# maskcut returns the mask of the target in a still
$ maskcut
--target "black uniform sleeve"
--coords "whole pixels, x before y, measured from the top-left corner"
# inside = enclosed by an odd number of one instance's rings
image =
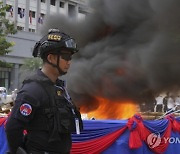
[[[39,102],[31,96],[26,92],[20,92],[22,93],[18,93],[15,103],[10,116],[9,117],[6,124],[6,133],[10,151],[13,154],[15,154],[19,146],[23,147],[23,142],[24,136],[23,131],[27,128],[28,124],[33,118],[36,111],[39,107]]]
[[[31,120],[32,120],[34,116],[37,109],[39,108],[40,104],[38,101],[25,92],[18,94],[17,98],[15,102],[15,105],[12,111],[12,117],[21,121],[27,123]]]
[[[23,147],[23,137],[24,139],[23,130],[23,124],[19,121],[18,120],[13,118],[10,116],[8,119],[8,121],[6,125],[6,134],[8,142],[9,148],[9,152],[10,150],[11,154],[16,154],[17,149],[19,146]]]

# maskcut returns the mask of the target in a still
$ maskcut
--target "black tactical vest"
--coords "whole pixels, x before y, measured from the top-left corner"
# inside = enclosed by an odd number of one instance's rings
[[[35,82],[41,86],[44,91],[44,93],[48,96],[48,100],[44,102],[39,102],[41,103],[40,108],[37,109],[33,119],[28,123],[26,127],[27,131],[39,130],[46,131],[50,134],[49,137],[49,142],[52,141],[58,140],[59,137],[61,133],[71,133],[76,131],[76,127],[75,120],[77,121],[78,119],[79,123],[80,129],[82,131],[83,127],[81,116],[80,113],[73,103],[71,102],[70,98],[67,98],[66,90],[63,86],[63,81],[61,85],[56,86],[51,83],[50,82],[48,78],[42,76],[36,75],[33,76],[25,80],[23,83],[24,84],[32,82]]]

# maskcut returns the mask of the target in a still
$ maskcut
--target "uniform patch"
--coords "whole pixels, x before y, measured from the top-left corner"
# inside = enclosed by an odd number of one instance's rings
[[[25,116],[27,116],[31,114],[32,110],[32,108],[30,104],[25,103],[21,105],[20,108],[20,113]]]
[[[62,95],[62,91],[58,90],[57,93],[58,96],[61,96]]]

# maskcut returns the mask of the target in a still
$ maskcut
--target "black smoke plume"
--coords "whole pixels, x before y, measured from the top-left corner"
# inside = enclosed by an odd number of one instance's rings
[[[90,12],[84,20],[79,21],[69,18],[57,15],[52,15],[48,17],[42,30],[42,34],[50,28],[58,28],[72,36],[77,40],[80,50],[78,54],[74,56],[71,67],[67,76],[69,89],[74,100],[79,103],[88,103],[95,102],[95,96],[102,97],[109,99],[127,100],[133,100],[136,102],[141,102],[143,97],[147,97],[148,93],[150,94],[159,92],[173,90],[175,87],[178,91],[180,84],[180,4],[180,0],[100,0],[92,1]]]

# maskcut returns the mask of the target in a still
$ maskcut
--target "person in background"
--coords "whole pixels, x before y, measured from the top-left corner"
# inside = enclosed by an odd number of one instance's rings
[[[180,110],[180,96],[179,94],[176,98],[175,96],[175,100],[176,110]]]
[[[7,96],[7,90],[5,88],[2,93],[2,96],[5,100]]]
[[[164,106],[164,112],[166,113],[168,110],[167,103],[169,95],[169,92],[167,92],[165,97],[164,98],[163,102]]]
[[[12,91],[12,95],[11,95],[13,102],[13,106],[15,102],[15,100],[17,96],[18,89],[14,89],[14,91]]]
[[[160,94],[160,95],[155,98],[156,102],[155,109],[154,107],[154,112],[163,112],[164,110],[164,103],[163,105],[164,97],[166,96],[164,96]]]
[[[170,113],[174,111],[175,111],[176,106],[175,103],[175,99],[173,95],[171,94],[169,94],[169,97],[167,99],[167,112]]]
[[[57,29],[50,29],[48,34],[44,36],[41,40],[37,42],[34,48],[33,53],[33,57],[39,57],[43,60],[43,64],[42,69],[39,69],[35,75],[31,76],[24,80],[22,87],[17,94],[14,106],[12,110],[11,114],[7,120],[6,129],[7,138],[11,154],[14,154],[18,151],[23,149],[29,154],[69,154],[70,152],[72,142],[71,137],[71,133],[75,132],[79,135],[83,126],[80,113],[68,93],[66,87],[66,83],[62,80],[58,79],[58,77],[66,74],[70,66],[72,57],[78,50],[75,42],[73,38]],[[26,130],[26,135],[23,134],[24,130]]]

